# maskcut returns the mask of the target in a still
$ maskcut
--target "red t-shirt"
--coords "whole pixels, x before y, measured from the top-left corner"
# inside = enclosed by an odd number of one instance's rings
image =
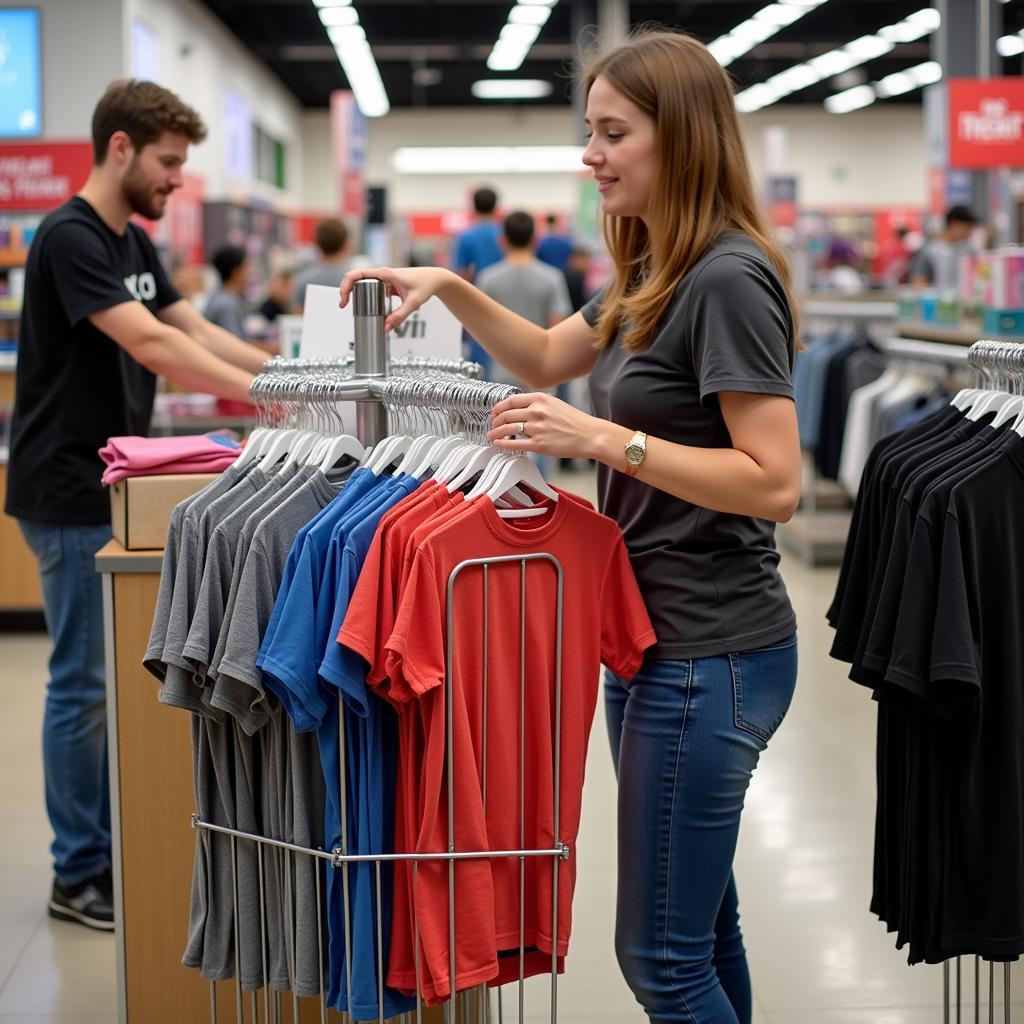
[[[446,852],[449,846],[445,700],[447,587],[451,571],[464,560],[543,552],[559,560],[564,572],[559,841],[569,846],[569,859],[557,862],[559,883],[557,943],[553,934],[553,866],[550,858],[526,858],[524,945],[534,949],[530,973],[549,967],[552,948],[562,957],[567,950],[586,749],[597,698],[601,662],[626,679],[634,675],[655,637],[615,522],[572,500],[560,500],[541,518],[503,520],[488,498],[470,503],[436,528],[413,549],[413,565],[387,647],[391,700],[416,702],[421,715],[423,751],[417,762],[419,817],[414,848],[418,852]],[[484,804],[484,692],[483,571],[479,566],[463,570],[454,588],[455,618],[452,696],[455,830],[455,850],[550,849],[554,844],[555,615],[558,575],[547,559],[526,562],[525,666],[520,655],[521,561],[488,567],[486,811]],[[517,956],[496,963],[495,951],[519,948],[520,860],[510,858],[456,863],[456,990],[519,973]],[[424,862],[418,866],[414,895],[422,952],[437,998],[448,995],[448,864]],[[393,954],[388,981],[403,989],[415,984],[414,965],[397,963]],[[520,736],[521,700],[525,711],[525,735]],[[520,786],[520,741],[525,746]]]

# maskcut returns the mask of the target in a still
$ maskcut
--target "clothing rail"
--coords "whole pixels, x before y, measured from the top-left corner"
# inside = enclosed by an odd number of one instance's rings
[[[266,908],[264,850],[273,850],[284,859],[286,880],[294,858],[307,857],[316,865],[318,944],[321,955],[320,1020],[327,1022],[326,977],[323,961],[324,938],[321,914],[321,860],[341,871],[347,991],[351,997],[351,894],[348,865],[373,864],[377,902],[378,1021],[383,1024],[385,963],[381,914],[382,864],[406,862],[414,873],[421,863],[444,861],[448,863],[449,997],[445,1003],[445,1024],[492,1024],[491,999],[486,985],[457,992],[455,864],[466,861],[513,859],[519,860],[518,1021],[525,1020],[525,865],[528,859],[549,858],[552,865],[552,927],[550,1021],[557,1022],[560,864],[571,856],[569,848],[560,840],[564,572],[561,563],[549,553],[537,552],[462,561],[451,573],[447,582],[446,651],[453,652],[458,628],[454,609],[457,584],[472,573],[482,572],[483,735],[484,767],[481,792],[487,813],[487,688],[490,621],[488,615],[489,575],[505,564],[519,567],[521,599],[518,618],[520,662],[518,751],[519,849],[461,851],[456,848],[454,786],[448,785],[448,849],[444,851],[356,854],[350,852],[345,705],[340,697],[338,722],[340,847],[326,851],[209,823],[193,813],[190,825],[203,834],[218,834],[230,839],[235,923],[235,1024],[280,1021],[280,992],[272,992],[267,969],[265,932],[261,937],[263,961],[262,1017],[255,991],[249,993],[250,1009],[246,1014],[241,979],[239,940],[238,843],[252,844],[257,859],[261,918]],[[356,344],[354,360],[270,360],[253,383],[250,397],[269,421],[272,406],[326,408],[339,401],[354,401],[372,410],[359,418],[358,435],[364,445],[374,445],[387,435],[389,413],[418,408],[435,409],[460,416],[464,424],[484,427],[495,403],[519,392],[518,388],[454,375],[479,372],[479,364],[448,360],[413,359],[401,366],[414,374],[391,376],[383,329],[383,282],[367,279],[355,283]],[[528,565],[551,564],[557,580],[552,628],[554,663],[552,728],[530,742],[551,742],[553,766],[551,849],[526,849],[525,813],[527,655],[526,584]],[[425,1015],[421,997],[418,920],[416,916],[416,1008],[400,1016],[402,1024],[421,1024]],[[454,778],[453,700],[445,696],[447,779]],[[447,657],[445,694],[453,692],[452,657]],[[211,981],[211,1024],[217,1024],[215,982]],[[292,1020],[299,1021],[299,1002],[292,983]],[[503,1020],[502,991],[498,988],[498,1021]],[[538,637],[530,635],[530,650],[537,649]],[[361,317],[378,319],[374,324],[359,323]]]
[[[472,379],[477,379],[481,376],[483,368],[481,364],[469,360],[405,355],[390,359],[391,369],[405,369],[436,370],[460,375]],[[303,358],[289,359],[278,356],[267,361],[264,365],[262,373],[304,373],[316,370],[347,369],[354,368],[356,360],[354,355],[332,358],[308,359]]]
[[[921,363],[930,363],[953,367],[968,364],[968,350],[961,346],[893,337],[880,340],[879,346],[885,354],[897,359]]]

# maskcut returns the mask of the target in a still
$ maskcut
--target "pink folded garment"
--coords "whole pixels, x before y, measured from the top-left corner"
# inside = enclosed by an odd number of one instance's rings
[[[221,472],[237,458],[242,447],[228,438],[215,435],[187,435],[189,436],[150,438],[137,436],[110,437],[106,446],[98,451],[106,466],[101,483],[109,486],[131,476],[183,473],[210,473]]]

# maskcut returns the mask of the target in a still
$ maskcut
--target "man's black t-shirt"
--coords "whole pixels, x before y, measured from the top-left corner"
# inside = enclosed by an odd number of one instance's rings
[[[122,236],[110,229],[87,201],[76,196],[44,218],[29,253],[19,344],[15,404],[12,423],[6,513],[16,517],[45,522],[88,525],[110,522],[109,502],[100,482],[103,466],[97,452],[111,436],[148,433],[155,391],[155,377],[87,319],[90,315],[129,301],[139,301],[154,314],[180,299],[164,273],[152,244],[142,229],[130,222]]]

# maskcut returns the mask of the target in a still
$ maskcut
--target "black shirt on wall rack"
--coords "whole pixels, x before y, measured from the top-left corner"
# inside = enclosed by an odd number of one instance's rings
[[[1024,439],[1007,425],[994,428],[992,411],[973,422],[951,405],[910,429],[879,442],[867,462],[837,593],[827,616],[837,630],[832,655],[851,663],[851,678],[871,688],[878,705],[878,793],[872,909],[896,935],[897,946],[909,945],[909,962],[937,962],[974,952],[992,960],[1014,959],[1024,951],[1024,749],[1022,741],[1024,642],[1020,628],[1024,546],[1019,540],[1019,513],[1024,501]]]
[[[15,517],[44,522],[85,525],[110,522],[109,502],[101,484],[102,464],[97,451],[113,436],[148,433],[157,379],[87,319],[93,314],[126,302],[141,301],[154,315],[181,298],[168,280],[150,240],[141,227],[129,222],[123,235],[116,234],[84,199],[76,196],[47,216],[40,226],[28,256],[10,447],[10,460],[6,512]]]

